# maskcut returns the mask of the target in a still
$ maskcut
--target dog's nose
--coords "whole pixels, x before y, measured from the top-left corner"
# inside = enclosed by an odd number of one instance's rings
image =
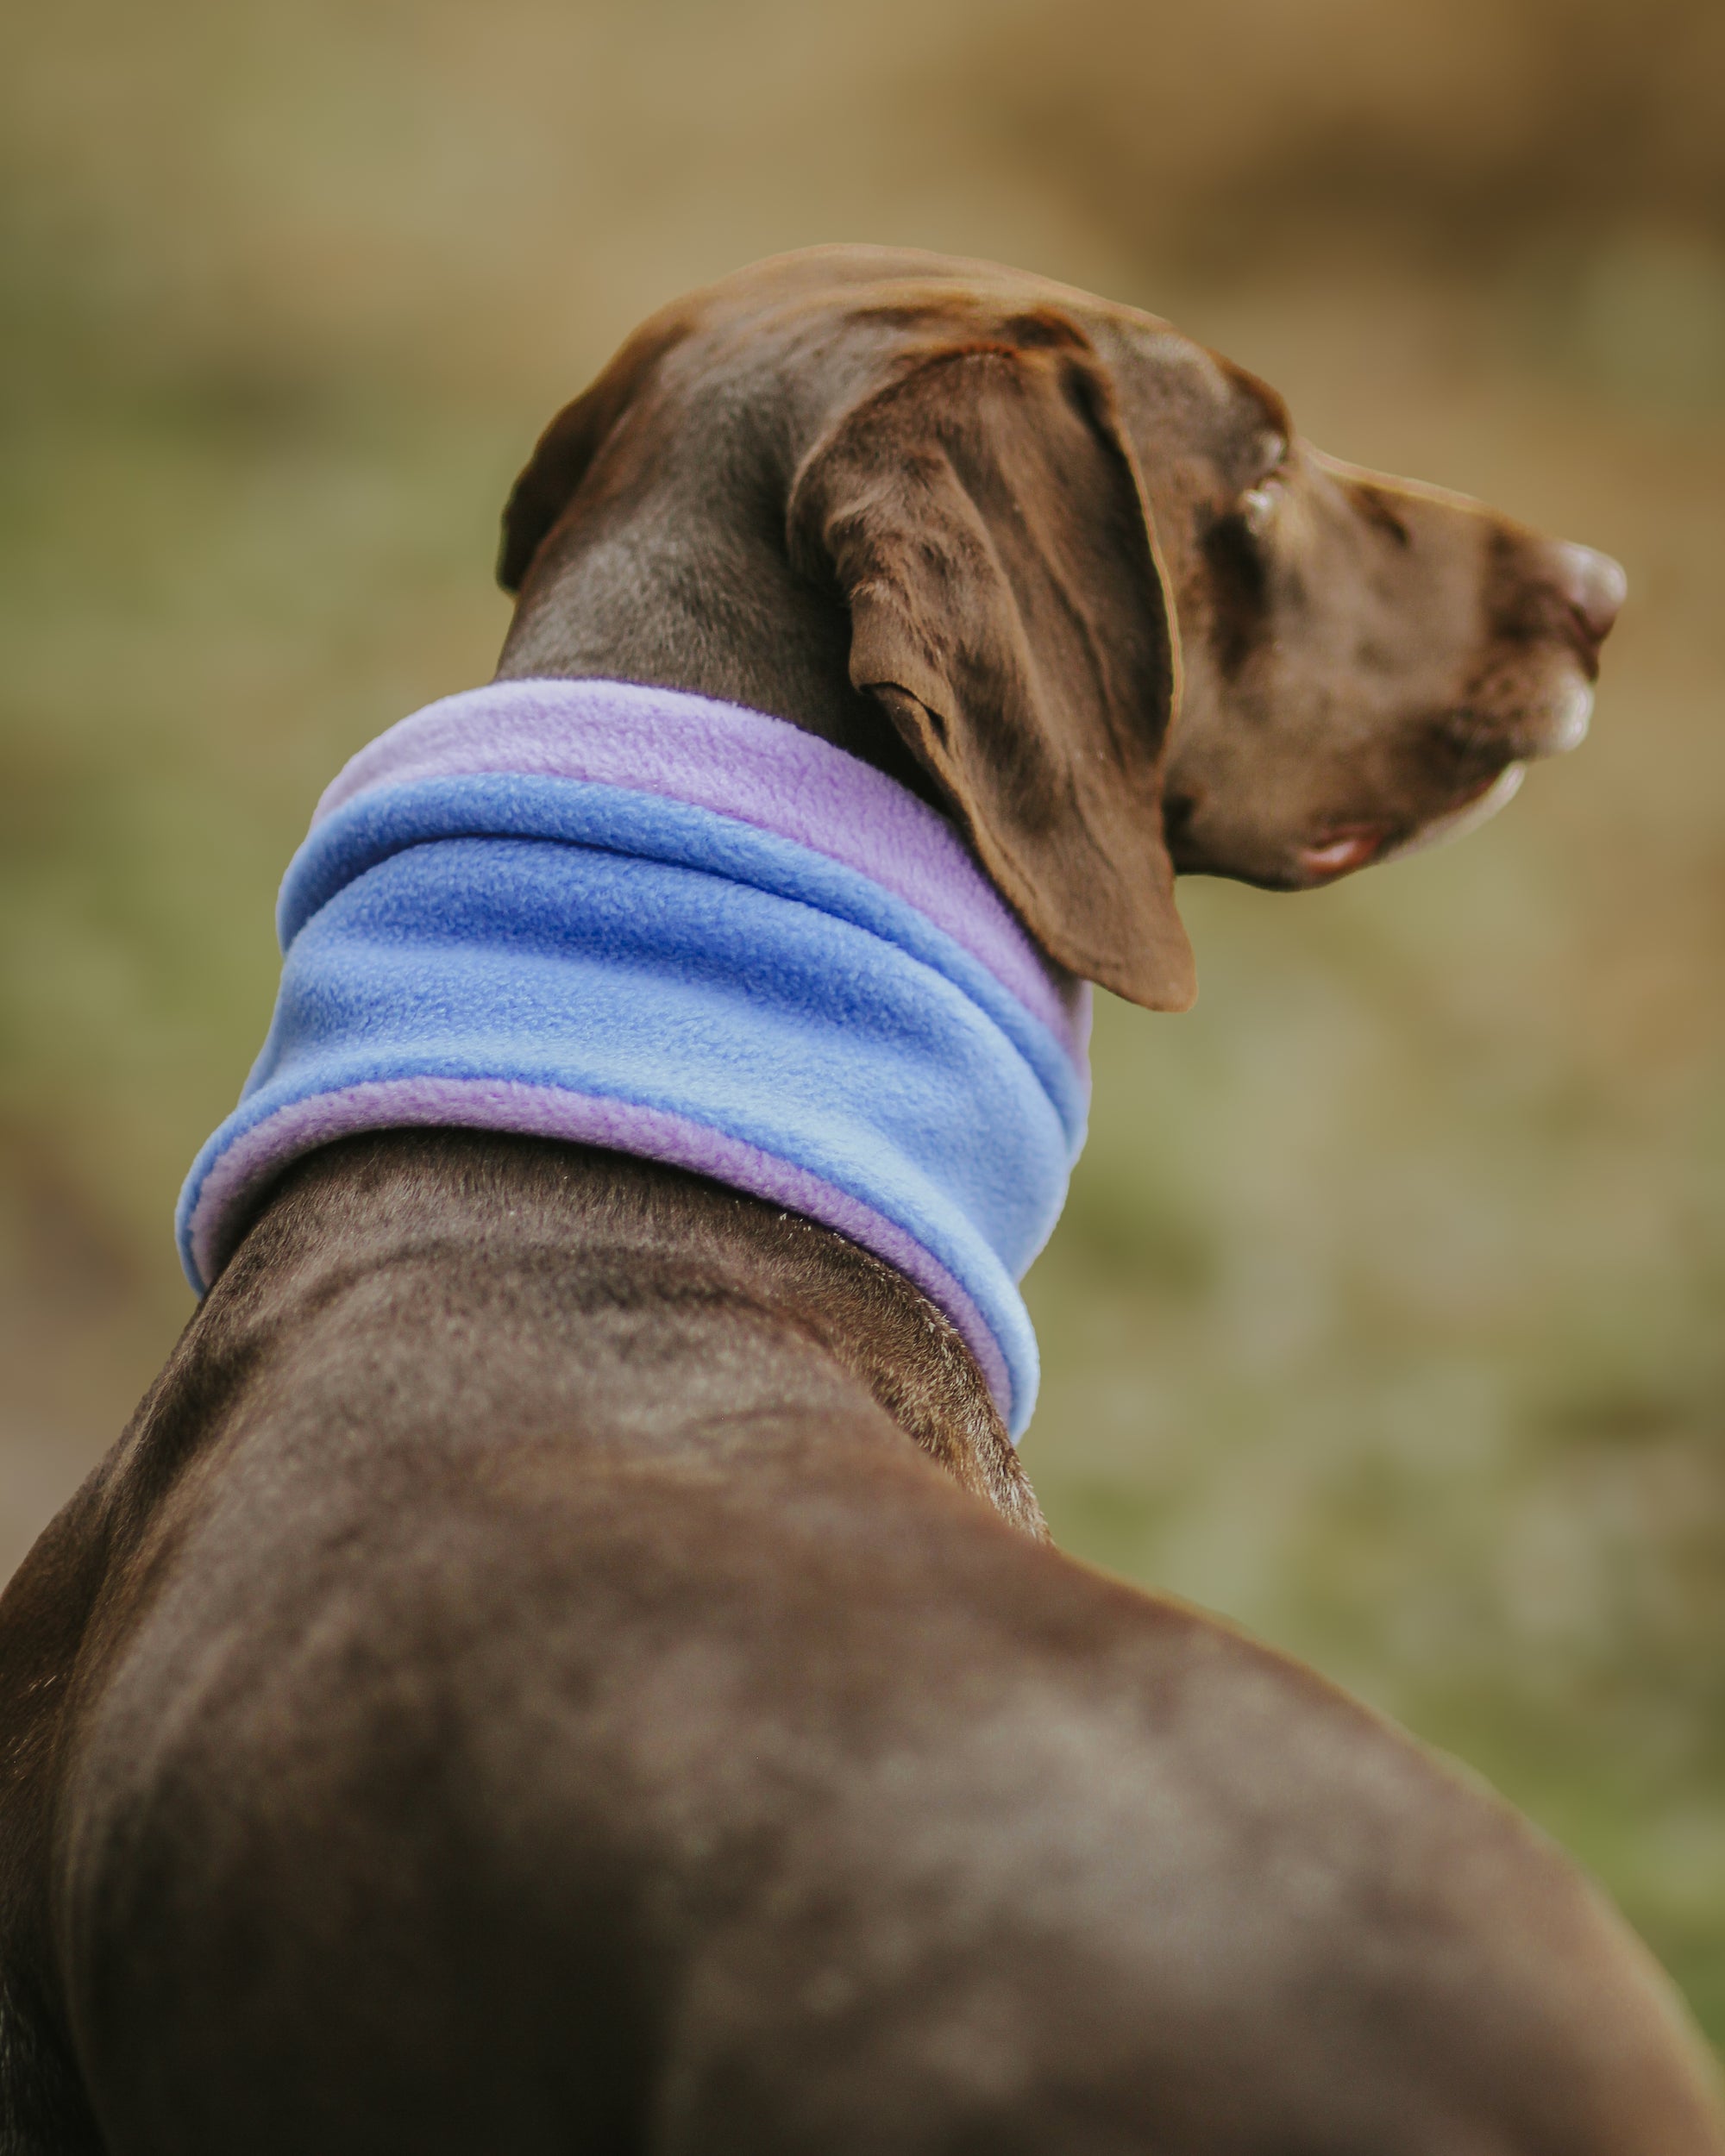
[[[1622,567],[1614,558],[1584,545],[1558,542],[1550,547],[1547,566],[1548,581],[1569,610],[1585,639],[1593,646],[1602,642],[1612,628],[1627,593],[1627,577]]]

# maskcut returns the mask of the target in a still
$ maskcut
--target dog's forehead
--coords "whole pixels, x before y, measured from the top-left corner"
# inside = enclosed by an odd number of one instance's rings
[[[923,327],[973,334],[988,324],[1028,317],[1080,319],[1088,331],[1090,317],[1107,304],[1044,279],[985,263],[881,249],[819,250],[753,266],[695,295],[691,306],[692,327],[729,345],[768,353],[784,342],[801,346],[812,333],[825,339],[865,338],[874,330]]]
[[[861,342],[914,325],[963,335],[993,323],[1026,342],[1038,342],[1060,323],[1076,324],[1110,371],[1128,428],[1146,434],[1175,422],[1188,448],[1202,448],[1225,466],[1251,459],[1254,445],[1267,433],[1289,434],[1291,425],[1283,400],[1263,381],[1155,315],[1038,274],[985,260],[908,249],[846,245],[807,249],[764,260],[735,273],[683,302],[689,326],[767,369],[816,345],[828,353],[848,335]]]
[[[1094,307],[1107,307],[1110,303],[1032,273],[977,258],[950,256],[919,249],[847,244],[818,247],[771,257],[737,270],[706,288],[699,298],[744,308],[828,292],[836,297],[846,290],[870,285],[910,285],[1056,298]]]
[[[693,297],[694,316],[715,329],[807,319],[815,317],[862,319],[900,310],[927,319],[945,313],[973,319],[979,315],[1063,317],[1079,323],[1088,335],[1110,337],[1126,354],[1130,348],[1196,354],[1202,349],[1162,319],[1048,278],[979,259],[951,257],[912,249],[844,246],[809,249],[764,260],[735,273]]]

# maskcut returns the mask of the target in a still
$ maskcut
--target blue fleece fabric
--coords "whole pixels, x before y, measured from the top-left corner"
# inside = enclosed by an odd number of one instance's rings
[[[201,1289],[242,1224],[246,1190],[222,1199],[233,1219],[193,1231],[210,1174],[242,1142],[259,1156],[260,1179],[304,1144],[269,1138],[311,1104],[398,1080],[448,1087],[452,1123],[474,1084],[536,1087],[630,1111],[674,1117],[816,1179],[930,1254],[929,1279],[949,1275],[984,1324],[1007,1375],[1003,1411],[1015,1435],[1028,1420],[1038,1382],[1035,1338],[1015,1283],[1054,1225],[1084,1132],[1085,1081],[1058,1040],[986,967],[906,901],[850,868],[770,831],[682,801],[574,780],[488,774],[384,786],[354,798],[318,825],[288,873],[279,912],[285,961],[275,1020],[237,1109],[199,1154],[182,1198],[179,1237],[188,1274]],[[731,1181],[719,1153],[676,1156]],[[832,1222],[888,1250],[839,1209]]]

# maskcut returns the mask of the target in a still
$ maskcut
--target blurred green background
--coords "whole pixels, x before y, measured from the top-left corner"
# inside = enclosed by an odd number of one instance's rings
[[[1068,1548],[1241,1619],[1476,1764],[1603,1875],[1725,2039],[1725,11],[1713,0],[905,1],[840,9],[777,0],[549,5],[549,0],[66,0],[13,18],[0,72],[4,663],[0,693],[0,1568],[8,1568],[118,1429],[187,1312],[167,1219],[188,1157],[234,1098],[272,1001],[272,893],[321,784],[359,743],[424,699],[487,677],[507,614],[489,579],[498,506],[536,429],[654,304],[752,257],[834,237],[913,243],[1013,260],[1162,312],[1275,381],[1312,437],[1346,457],[1458,486],[1626,561],[1633,600],[1609,652],[1595,739],[1465,844],[1298,900],[1187,886],[1203,994],[1188,1018],[1101,1010],[1095,1132],[1063,1226],[1030,1281],[1048,1375],[1026,1460]]]

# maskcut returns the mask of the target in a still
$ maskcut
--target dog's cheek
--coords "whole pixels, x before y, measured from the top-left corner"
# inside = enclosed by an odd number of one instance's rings
[[[1269,571],[1259,547],[1239,517],[1229,515],[1212,519],[1204,532],[1200,544],[1206,570],[1205,588],[1206,648],[1222,683],[1238,682],[1269,637],[1271,618],[1271,592]]]

